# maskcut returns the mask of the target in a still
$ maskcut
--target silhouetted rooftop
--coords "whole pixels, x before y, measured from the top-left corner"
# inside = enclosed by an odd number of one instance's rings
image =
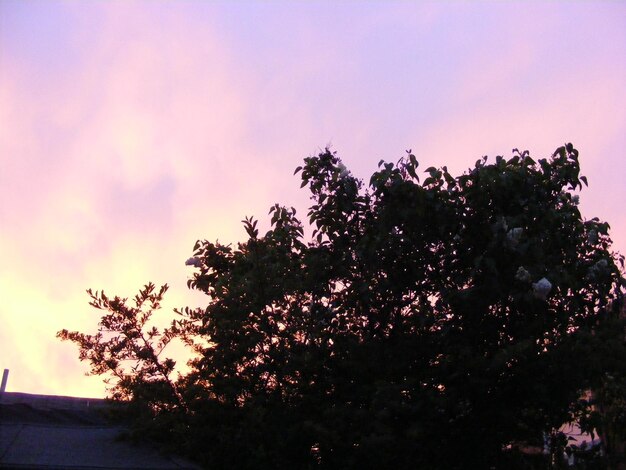
[[[135,445],[119,438],[126,430],[125,426],[109,422],[106,411],[111,406],[106,400],[4,392],[0,400],[0,469],[69,469],[73,470],[162,469],[195,469],[199,467],[175,457],[163,454],[156,449],[147,445]]]

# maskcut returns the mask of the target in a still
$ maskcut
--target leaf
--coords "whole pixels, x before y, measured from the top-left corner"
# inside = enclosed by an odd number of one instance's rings
[[[406,168],[409,175],[413,178],[417,178],[417,175],[414,167],[412,166],[407,166]]]

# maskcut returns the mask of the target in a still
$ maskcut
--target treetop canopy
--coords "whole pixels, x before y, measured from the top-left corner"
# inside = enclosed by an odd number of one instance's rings
[[[367,184],[354,177],[330,149],[308,158],[296,170],[313,201],[307,215],[313,234],[309,240],[294,209],[276,204],[270,210],[271,228],[260,237],[256,219],[243,219],[248,239],[235,247],[199,239],[187,264],[195,268],[188,286],[208,294],[206,308],[182,308],[168,329],[143,331],[147,317],[165,292],[148,285],[133,308],[125,300],[92,293],[92,305],[107,312],[95,337],[65,330],[58,334],[77,343],[96,374],[111,372],[113,395],[146,406],[149,425],[208,464],[219,466],[290,468],[377,468],[393,466],[404,468],[483,468],[527,458],[514,451],[516,443],[543,445],[543,435],[557,432],[561,424],[590,414],[579,402],[582,390],[600,386],[607,372],[623,376],[626,354],[615,325],[623,291],[623,258],[610,251],[609,225],[597,219],[582,219],[577,191],[588,182],[580,173],[577,149],[567,143],[548,158],[535,160],[525,151],[514,150],[512,158],[480,159],[464,174],[454,177],[445,166],[418,171],[419,163],[410,151],[395,164],[381,161]],[[189,372],[174,379],[174,362],[161,356],[162,348],[173,338],[181,338],[194,353]]]

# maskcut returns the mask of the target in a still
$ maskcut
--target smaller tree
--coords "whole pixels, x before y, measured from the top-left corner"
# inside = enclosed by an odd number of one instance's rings
[[[149,321],[154,311],[160,309],[162,299],[168,288],[166,284],[157,290],[154,284],[149,283],[134,297],[132,306],[128,306],[128,299],[118,297],[110,298],[103,292],[87,290],[91,300],[89,304],[94,308],[107,312],[101,317],[96,335],[73,332],[63,329],[56,334],[58,338],[76,343],[79,348],[79,359],[88,361],[91,367],[88,375],[109,375],[104,381],[110,386],[108,390],[112,399],[119,401],[130,402],[143,405],[155,413],[177,409],[185,410],[186,406],[177,381],[172,377],[176,363],[173,359],[161,356],[170,341],[179,334],[178,325],[175,320],[170,327],[160,331],[155,326],[149,327]]]

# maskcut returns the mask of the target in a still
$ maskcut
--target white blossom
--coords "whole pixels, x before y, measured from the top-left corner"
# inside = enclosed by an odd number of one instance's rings
[[[608,262],[606,259],[602,259],[598,261],[588,269],[587,276],[590,279],[596,279],[597,276],[603,274],[606,270],[608,267]]]
[[[517,271],[515,277],[515,279],[521,282],[530,282],[531,278],[531,274],[522,266],[520,266]]]
[[[588,237],[587,238],[589,243],[592,244],[596,244],[598,241],[598,234],[596,230],[592,230],[588,233]]]
[[[534,296],[539,299],[546,300],[547,297],[552,288],[552,284],[544,277],[537,282],[532,284]]]
[[[596,264],[596,266],[600,269],[606,269],[608,266],[608,261],[605,259],[600,259]]]
[[[187,259],[185,263],[186,267],[187,266],[201,267],[201,262],[200,258],[196,257],[192,257],[188,259]]]
[[[523,233],[523,228],[519,227],[515,227],[515,228],[510,229],[507,233],[506,237],[507,243],[511,248],[515,248],[519,243],[521,237]]]
[[[502,227],[504,231],[507,231],[508,227],[508,225],[505,217],[501,217],[501,221],[500,222]]]
[[[340,176],[343,178],[347,177],[349,174],[349,173],[345,165],[341,162],[339,162],[337,166],[340,171]]]

